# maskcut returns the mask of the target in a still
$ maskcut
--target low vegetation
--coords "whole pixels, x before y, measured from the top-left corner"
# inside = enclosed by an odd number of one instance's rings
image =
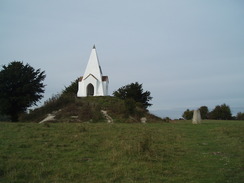
[[[200,125],[192,125],[190,121],[181,121],[173,123],[132,124],[120,123],[111,124],[101,123],[46,123],[42,124],[30,123],[1,123],[0,134],[0,181],[4,183],[15,182],[84,182],[91,182],[95,183],[108,182],[165,182],[171,183],[182,182],[207,183],[211,182],[228,183],[232,182],[235,183],[244,181],[244,144],[244,137],[243,133],[244,129],[244,121],[205,121]]]
[[[106,110],[110,116],[114,119],[114,122],[140,122],[141,117],[147,117],[148,122],[153,121],[162,121],[162,119],[151,114],[140,104],[131,99],[127,99],[123,100],[118,98],[109,96],[104,97],[92,97],[78,98],[74,95],[65,94],[60,96],[61,95],[54,96],[47,101],[45,103],[43,106],[32,111],[28,114],[23,115],[20,119],[22,121],[39,122],[45,118],[49,113],[55,113],[56,122],[104,122],[106,121],[104,117],[101,112],[101,110]]]

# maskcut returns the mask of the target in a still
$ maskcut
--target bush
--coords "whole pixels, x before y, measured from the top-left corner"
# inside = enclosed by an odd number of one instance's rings
[[[124,103],[125,103],[126,112],[128,116],[130,115],[134,115],[135,113],[136,107],[136,103],[133,99],[129,98],[130,99],[125,99]]]
[[[207,119],[207,114],[208,116],[209,111],[207,106],[202,106],[198,109],[200,110],[201,118],[203,119]]]
[[[0,121],[4,122],[8,122],[11,121],[11,117],[6,115],[1,115],[0,113]]]
[[[141,103],[144,108],[146,109],[150,106],[153,105],[148,102],[153,99],[152,98],[150,95],[151,93],[149,91],[143,92],[142,84],[140,84],[137,82],[136,82],[124,86],[120,88],[116,91],[113,92],[113,94],[114,96],[124,100],[127,99],[132,99],[137,102]]]
[[[141,141],[139,143],[139,153],[141,154],[146,153],[150,153],[152,149],[151,147],[152,145],[152,137],[150,133],[146,134],[144,134]]]
[[[238,112],[240,113],[237,113],[236,119],[239,120],[244,120],[244,113]]]
[[[208,119],[224,120],[228,120],[232,119],[232,116],[231,111],[229,106],[225,104],[219,105],[221,106],[217,105],[208,115]]]
[[[166,118],[163,118],[163,121],[167,122],[168,124],[171,120],[172,119],[168,117],[164,117]]]
[[[193,117],[193,110],[190,111],[188,108],[182,115],[183,118],[187,120],[191,120]]]
[[[93,109],[92,117],[92,121],[94,122],[97,122],[103,120],[103,116],[101,112],[101,107],[102,106],[98,105],[94,107],[96,108]]]

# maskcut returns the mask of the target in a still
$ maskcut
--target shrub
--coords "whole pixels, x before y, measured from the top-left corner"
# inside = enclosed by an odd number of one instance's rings
[[[125,99],[124,101],[125,105],[126,113],[129,117],[129,115],[134,115],[135,114],[136,104],[134,100],[130,98],[129,99]]]
[[[153,99],[152,98],[150,95],[151,93],[149,91],[143,92],[142,84],[140,84],[137,82],[136,82],[124,86],[120,88],[116,91],[113,92],[113,94],[114,96],[124,100],[127,99],[132,99],[137,102],[141,103],[146,110],[150,105],[153,105],[148,102]]]
[[[92,117],[92,121],[95,122],[101,121],[103,118],[103,116],[101,112],[101,107],[102,106],[98,105],[94,107],[96,108],[93,109]]]
[[[237,113],[236,119],[239,120],[244,120],[244,113],[238,112],[240,113]]]
[[[201,118],[203,119],[207,119],[207,114],[208,116],[209,111],[207,106],[202,106],[198,109],[200,110]]]
[[[92,119],[92,112],[91,108],[89,104],[85,104],[87,105],[83,105],[79,112],[78,117],[82,122],[89,121]]]
[[[221,106],[217,105],[208,115],[208,119],[224,120],[228,120],[232,119],[232,116],[231,111],[229,106],[225,104],[219,105]]]
[[[1,115],[0,113],[0,121],[7,122],[11,121],[11,120],[10,116],[5,115]]]
[[[153,150],[151,149],[152,143],[152,137],[150,133],[148,134],[144,134],[141,141],[139,143],[139,153],[141,154],[145,153],[149,153]]]
[[[193,110],[190,111],[188,108],[182,115],[183,118],[187,120],[188,120],[192,119],[193,115]]]
[[[163,121],[167,122],[167,123],[171,121],[171,118],[167,117],[163,118]]]

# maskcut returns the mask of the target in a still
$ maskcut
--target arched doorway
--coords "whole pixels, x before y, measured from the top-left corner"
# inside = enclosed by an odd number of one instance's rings
[[[87,85],[87,96],[93,96],[94,94],[94,87],[91,83]]]

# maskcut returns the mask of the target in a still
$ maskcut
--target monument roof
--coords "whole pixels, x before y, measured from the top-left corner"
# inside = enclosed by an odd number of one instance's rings
[[[90,56],[85,72],[83,76],[83,78],[85,78],[91,74],[96,78],[102,78],[102,72],[101,68],[97,54],[96,50],[95,45],[94,45],[92,50]]]

